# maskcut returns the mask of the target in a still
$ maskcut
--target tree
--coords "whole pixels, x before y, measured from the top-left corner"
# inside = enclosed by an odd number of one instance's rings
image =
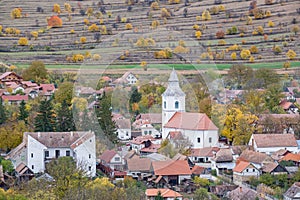
[[[60,5],[58,4],[54,4],[53,7],[52,11],[58,14],[61,12]]]
[[[253,69],[250,67],[249,67],[242,65],[233,65],[229,70],[226,79],[227,84],[234,88],[239,89],[243,88],[246,83],[253,77]]]
[[[195,37],[198,39],[200,39],[202,34],[201,31],[196,31],[195,33]]]
[[[0,97],[0,125],[5,123],[7,119],[7,113],[6,109],[3,105],[2,97],[1,99]]]
[[[289,49],[289,50],[286,54],[286,55],[290,60],[294,59],[297,55],[294,50]]]
[[[28,123],[28,119],[27,121],[29,114],[29,113],[26,108],[26,104],[24,100],[20,103],[19,109],[19,113],[18,120],[23,120],[26,124]]]
[[[41,61],[33,61],[29,67],[30,68],[28,68],[24,70],[22,75],[24,80],[33,80],[37,82],[38,83],[44,82],[47,79],[48,73],[43,62]]]
[[[28,39],[24,37],[20,37],[22,38],[19,38],[18,43],[18,45],[23,46],[27,46],[28,44]]]
[[[292,32],[296,33],[295,34],[295,35],[299,32],[300,28],[298,25],[294,25],[292,28]]]
[[[273,83],[267,87],[265,98],[267,108],[273,113],[285,113],[281,107],[280,108],[279,104],[281,100],[284,96],[282,93],[282,87],[279,85],[275,83]]]
[[[39,111],[38,109],[37,115],[34,121],[34,128],[36,132],[51,132],[55,130],[55,117],[53,109],[51,100],[45,100],[47,99],[40,101]]]
[[[278,82],[279,77],[278,76],[275,71],[268,68],[260,68],[254,72],[254,75],[255,81],[251,82],[252,88],[267,88],[268,86],[269,85]]]
[[[15,8],[11,11],[11,15],[12,19],[18,19],[22,17],[22,8]]]
[[[104,93],[99,103],[99,108],[96,109],[96,114],[98,118],[98,121],[100,125],[102,131],[105,136],[114,144],[115,144],[119,141],[118,140],[116,132],[116,125],[114,121],[112,119],[112,113],[111,100],[110,96],[109,96]]]
[[[157,195],[155,196],[154,200],[164,200],[164,198],[161,194],[161,191],[158,191]]]
[[[69,105],[67,103],[64,99],[60,107],[57,112],[56,130],[56,131],[60,132],[64,132],[75,131],[75,123],[74,123],[72,110],[71,110]]]
[[[207,189],[204,188],[200,188],[196,190],[193,196],[193,199],[196,200],[208,200],[210,199],[209,192],[208,194]]]
[[[250,58],[251,54],[250,50],[246,49],[243,49],[240,54],[240,57],[244,60]]]
[[[243,102],[246,107],[247,110],[251,113],[255,115],[258,115],[263,113],[266,109],[265,101],[264,96],[264,92],[251,89],[243,92],[242,96]]]
[[[126,31],[127,30],[131,30],[133,27],[131,23],[127,23],[125,26]]]
[[[56,90],[54,94],[54,98],[56,103],[63,103],[63,101],[66,101],[67,104],[70,105],[72,100],[73,94],[73,87],[74,87],[73,83],[69,82],[63,82],[63,83],[59,85],[58,89]]]
[[[206,20],[205,21],[207,20],[211,20],[211,16],[209,11],[208,10],[204,10],[202,13],[202,20]]]
[[[58,28],[58,27],[62,27],[63,21],[62,23],[62,19],[57,16],[53,16],[49,18],[48,17],[47,22],[49,27]]]

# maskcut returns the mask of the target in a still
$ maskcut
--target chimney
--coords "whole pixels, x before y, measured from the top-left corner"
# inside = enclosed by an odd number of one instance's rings
[[[71,137],[73,137],[73,131],[69,132],[71,133]]]
[[[241,186],[239,187],[240,193],[242,193],[242,187]]]
[[[40,138],[40,132],[38,132],[38,138]]]

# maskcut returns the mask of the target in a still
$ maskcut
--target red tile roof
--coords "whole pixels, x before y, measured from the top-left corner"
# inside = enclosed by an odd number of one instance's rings
[[[157,196],[160,191],[162,197],[165,198],[172,198],[181,197],[183,196],[179,193],[170,189],[160,188],[162,189],[147,189],[146,192],[146,196],[149,197],[153,197]]]
[[[152,144],[148,147],[143,148],[139,151],[141,152],[152,153],[157,153],[159,148],[162,146],[160,144],[156,144],[150,143]]]
[[[218,129],[209,118],[206,114],[200,113],[194,113],[180,112],[176,112],[171,118],[168,122],[164,127],[167,128],[185,129],[190,130],[218,130]]]
[[[3,101],[23,101],[21,100],[27,101],[28,99],[28,95],[22,95],[16,94],[18,95],[3,95],[2,97]]]
[[[261,148],[266,147],[296,147],[298,146],[294,135],[292,134],[253,134],[253,137],[257,146],[257,147]]]
[[[245,161],[239,161],[235,167],[234,167],[233,171],[236,172],[240,173],[244,171],[250,164],[249,162]]]
[[[205,147],[203,148],[199,148],[191,149],[191,153],[190,156],[197,157],[212,157],[214,156],[214,152],[216,153],[221,149],[217,147]]]
[[[192,174],[198,175],[202,174],[205,170],[205,167],[201,167],[201,166],[196,165],[192,168],[191,172],[192,170]]]
[[[244,150],[238,159],[241,160],[247,161],[253,163],[261,164],[263,163],[274,162],[273,159],[266,154],[265,153],[257,152],[250,150]]]
[[[284,110],[286,110],[290,108],[293,104],[294,103],[290,102],[284,100],[284,101],[281,102],[280,105]]]
[[[152,162],[154,173],[156,175],[168,176],[169,175],[191,175],[191,171],[187,161],[185,160],[169,160],[167,161],[156,161]]]
[[[127,160],[128,170],[130,171],[137,172],[135,171],[146,172],[150,172],[151,166],[151,160],[148,158],[133,157],[133,158]]]
[[[22,79],[22,77],[18,75],[14,72],[6,72],[1,75],[0,76],[0,80],[4,79],[4,81],[6,77],[12,74],[19,78],[20,79]]]
[[[42,89],[44,93],[48,92],[52,92],[56,89],[55,88],[54,84],[40,84],[40,86]]]
[[[282,159],[282,160],[289,161],[299,162],[300,164],[300,154],[297,154],[289,153],[285,155]]]
[[[105,151],[104,151],[100,157],[100,159],[106,162],[106,163],[110,163],[111,159],[117,154],[117,152],[113,150],[107,150]]]
[[[141,144],[149,140],[151,141],[156,140],[150,135],[147,135],[143,136],[139,136],[130,141],[130,143],[135,144]]]

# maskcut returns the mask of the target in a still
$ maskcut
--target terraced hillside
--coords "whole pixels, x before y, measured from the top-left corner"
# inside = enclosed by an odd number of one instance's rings
[[[23,1],[17,0],[13,1],[3,0],[0,3],[0,25],[2,25],[2,31],[0,39],[0,60],[5,63],[20,64],[29,63],[33,60],[42,60],[48,64],[80,64],[84,62],[90,64],[138,64],[143,61],[154,64],[163,63],[238,63],[242,62],[251,63],[282,62],[289,60],[286,54],[290,49],[296,53],[292,60],[296,61],[300,59],[299,37],[300,5],[298,0],[275,0],[268,6],[264,0],[258,0],[254,10],[263,14],[256,19],[249,12],[250,1],[232,0],[222,1],[218,0],[186,1],[182,0],[179,4],[170,1],[160,1],[157,8],[142,0],[132,1],[135,3],[129,6],[124,0],[82,1],[65,1],[53,0],[41,1],[33,0]],[[62,26],[58,28],[48,27],[47,18],[57,15],[62,19]],[[11,12],[15,8],[22,8],[22,17],[18,19],[12,19]],[[209,10],[212,19],[205,20],[202,15],[204,10]],[[61,10],[60,14],[53,12],[53,4],[59,4]],[[20,45],[18,40],[22,37],[28,38],[28,44]],[[241,54],[242,50],[251,50],[251,56],[246,52],[244,59]],[[65,2],[71,5],[71,9],[68,13],[64,7]],[[8,28],[16,28],[21,33],[10,33]],[[95,28],[94,33],[88,29],[93,23]],[[35,39],[33,32],[37,31],[38,35]],[[172,51],[171,56],[164,55]],[[77,54],[83,55],[78,60]],[[141,37],[145,39],[138,42]]]

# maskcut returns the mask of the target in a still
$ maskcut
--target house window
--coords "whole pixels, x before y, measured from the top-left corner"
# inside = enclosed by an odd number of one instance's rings
[[[164,101],[164,109],[166,109],[166,101]]]
[[[115,157],[115,161],[120,161],[120,158],[119,157]]]
[[[33,158],[33,153],[31,153],[31,158]]]
[[[149,135],[153,134],[152,133],[151,129],[150,131],[149,129]]]
[[[213,138],[209,137],[209,143],[212,143],[212,139]]]
[[[66,152],[66,156],[70,156],[70,151],[68,149]]]
[[[91,154],[89,154],[89,160],[91,158]]]
[[[200,138],[197,138],[198,143],[202,142],[201,141]]]
[[[246,169],[246,172],[249,172],[249,169]]]
[[[126,130],[126,136],[128,136],[128,132]]]
[[[32,169],[34,169],[34,165],[32,165]]]
[[[92,142],[92,140],[89,141]]]
[[[179,102],[177,100],[175,103],[175,109],[178,109],[179,107]]]
[[[55,150],[55,156],[57,159],[60,155],[60,150]]]
[[[45,151],[45,158],[49,157],[49,151]]]
[[[91,171],[91,166],[88,167],[89,171]]]
[[[255,172],[255,169],[253,169],[253,172]]]
[[[144,134],[147,135],[148,133],[148,131],[145,131]]]

